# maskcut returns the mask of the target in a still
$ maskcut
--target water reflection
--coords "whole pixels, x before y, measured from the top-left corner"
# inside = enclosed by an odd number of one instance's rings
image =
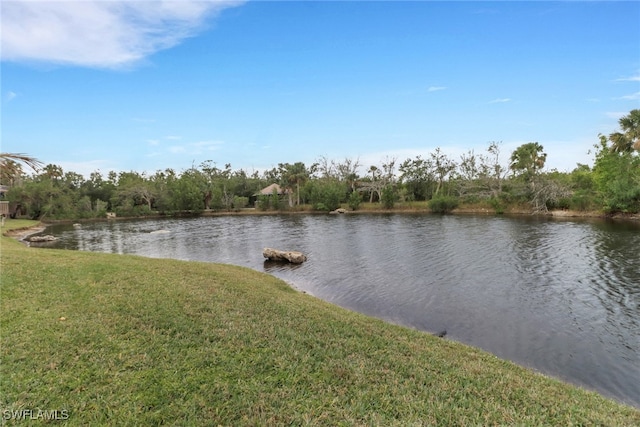
[[[327,301],[396,323],[433,332],[447,329],[447,337],[481,347],[499,356],[640,406],[640,310],[640,270],[637,252],[640,242],[640,225],[597,221],[557,221],[540,218],[475,217],[421,215],[289,215],[281,216],[249,216],[109,222],[83,225],[80,229],[61,225],[47,229],[45,233],[58,235],[57,247],[235,264],[267,272]],[[263,260],[263,247],[303,251],[309,260],[301,265],[276,264]]]

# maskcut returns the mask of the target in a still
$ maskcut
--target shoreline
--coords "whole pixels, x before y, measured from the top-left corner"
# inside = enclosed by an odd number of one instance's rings
[[[419,208],[382,209],[347,210],[343,212],[322,212],[307,210],[279,211],[261,211],[254,208],[247,208],[239,211],[205,211],[199,214],[185,213],[178,215],[165,215],[161,214],[141,216],[132,216],[109,218],[97,218],[48,220],[44,221],[34,220],[29,221],[38,221],[37,225],[6,230],[1,234],[30,246],[26,239],[32,235],[43,232],[49,225],[62,224],[136,220],[157,219],[165,219],[228,216],[256,216],[263,215],[267,216],[288,215],[330,215],[334,216],[349,215],[384,215],[388,214],[413,215],[443,215],[513,217],[537,217],[561,220],[576,220],[627,221],[636,222],[640,221],[640,214],[625,214],[621,213],[610,215],[597,211],[553,210],[545,213],[514,209],[500,214],[485,208],[457,208],[447,214],[439,214]]]
[[[483,208],[457,208],[446,214],[434,213],[427,209],[419,207],[403,207],[391,209],[360,209],[355,211],[347,209],[343,212],[324,212],[305,209],[295,210],[269,211],[263,211],[253,208],[249,208],[233,211],[225,211],[209,210],[198,213],[184,212],[173,214],[156,214],[140,216],[125,216],[109,218],[58,219],[50,219],[40,222],[45,225],[52,224],[115,221],[144,219],[178,218],[199,217],[236,216],[257,216],[262,215],[266,216],[287,215],[339,215],[394,214],[423,215],[475,215],[486,216],[563,218],[570,219],[574,218],[625,221],[640,221],[640,214],[627,214],[623,213],[607,214],[600,211],[552,210],[545,212],[532,212],[528,210],[515,208],[501,213],[496,213],[493,209]]]
[[[40,223],[33,226],[7,230],[7,231],[3,232],[3,236],[10,237],[27,244],[25,240],[28,237],[34,234],[40,233],[46,229],[48,225],[45,223]]]

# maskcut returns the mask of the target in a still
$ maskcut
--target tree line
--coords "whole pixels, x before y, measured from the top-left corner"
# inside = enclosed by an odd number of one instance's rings
[[[500,142],[491,142],[482,154],[470,151],[455,159],[437,149],[426,157],[418,156],[400,161],[389,157],[377,165],[364,166],[356,159],[334,160],[322,157],[309,166],[302,162],[283,163],[267,171],[248,173],[242,169],[234,170],[229,163],[221,167],[209,160],[181,172],[171,169],[159,170],[152,174],[110,171],[105,176],[96,170],[88,178],[53,164],[44,165],[29,156],[5,153],[0,154],[0,182],[3,186],[2,198],[12,203],[11,215],[25,215],[33,218],[72,219],[103,217],[110,211],[120,216],[138,216],[161,214],[201,213],[205,211],[230,211],[251,208],[262,210],[308,210],[329,211],[346,206],[356,211],[363,203],[376,204],[388,210],[400,205],[425,203],[434,212],[447,212],[461,205],[489,207],[499,213],[511,206],[529,206],[533,212],[544,212],[551,209],[595,210],[607,213],[640,213],[640,110],[634,110],[619,120],[620,131],[600,136],[594,147],[594,167],[578,164],[572,172],[544,171],[547,155],[539,142],[529,142],[518,147],[504,160]],[[261,190],[273,183],[278,184],[273,193],[261,194]],[[24,172],[23,164],[32,170],[31,175]]]

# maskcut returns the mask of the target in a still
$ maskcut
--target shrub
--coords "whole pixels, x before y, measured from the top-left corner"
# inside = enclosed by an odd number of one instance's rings
[[[455,197],[449,196],[437,196],[429,201],[429,207],[433,213],[447,213],[458,207],[459,200]]]
[[[342,182],[326,180],[314,183],[313,184],[310,189],[309,200],[315,210],[326,211],[331,211],[340,207],[340,203],[346,198],[346,187]]]
[[[258,195],[257,205],[260,210],[265,211],[269,209],[269,196],[267,195]]]
[[[353,191],[350,195],[348,200],[348,204],[350,208],[354,211],[358,209],[362,201],[362,197],[361,196],[357,191]]]
[[[575,210],[581,211],[585,211],[595,209],[597,205],[596,201],[592,195],[587,193],[583,191],[577,191],[571,196],[570,203],[570,209]]]
[[[491,197],[489,200],[489,204],[491,205],[494,210],[496,214],[503,214],[505,209],[503,201],[500,198],[496,197]]]
[[[388,185],[382,190],[381,199],[383,206],[387,209],[391,209],[393,208],[395,204],[396,194],[394,188],[390,185]]]
[[[315,204],[313,206],[314,210],[327,212],[331,211],[331,209],[321,202],[319,202]]]
[[[247,206],[250,200],[246,197],[236,196],[234,196],[233,201],[233,205],[234,209],[241,209]]]

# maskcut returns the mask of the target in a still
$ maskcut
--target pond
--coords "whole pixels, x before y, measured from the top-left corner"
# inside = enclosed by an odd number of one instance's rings
[[[594,220],[557,220],[535,217],[469,216],[446,216],[415,214],[348,214],[344,215],[260,215],[117,221],[50,226],[44,233],[59,237],[51,247],[233,264],[245,266],[277,276],[301,290],[338,305],[392,322],[434,333],[446,331],[446,338],[477,346],[501,357],[635,406],[640,405],[640,224]],[[301,265],[276,264],[263,260],[263,247],[303,251],[309,260]]]

